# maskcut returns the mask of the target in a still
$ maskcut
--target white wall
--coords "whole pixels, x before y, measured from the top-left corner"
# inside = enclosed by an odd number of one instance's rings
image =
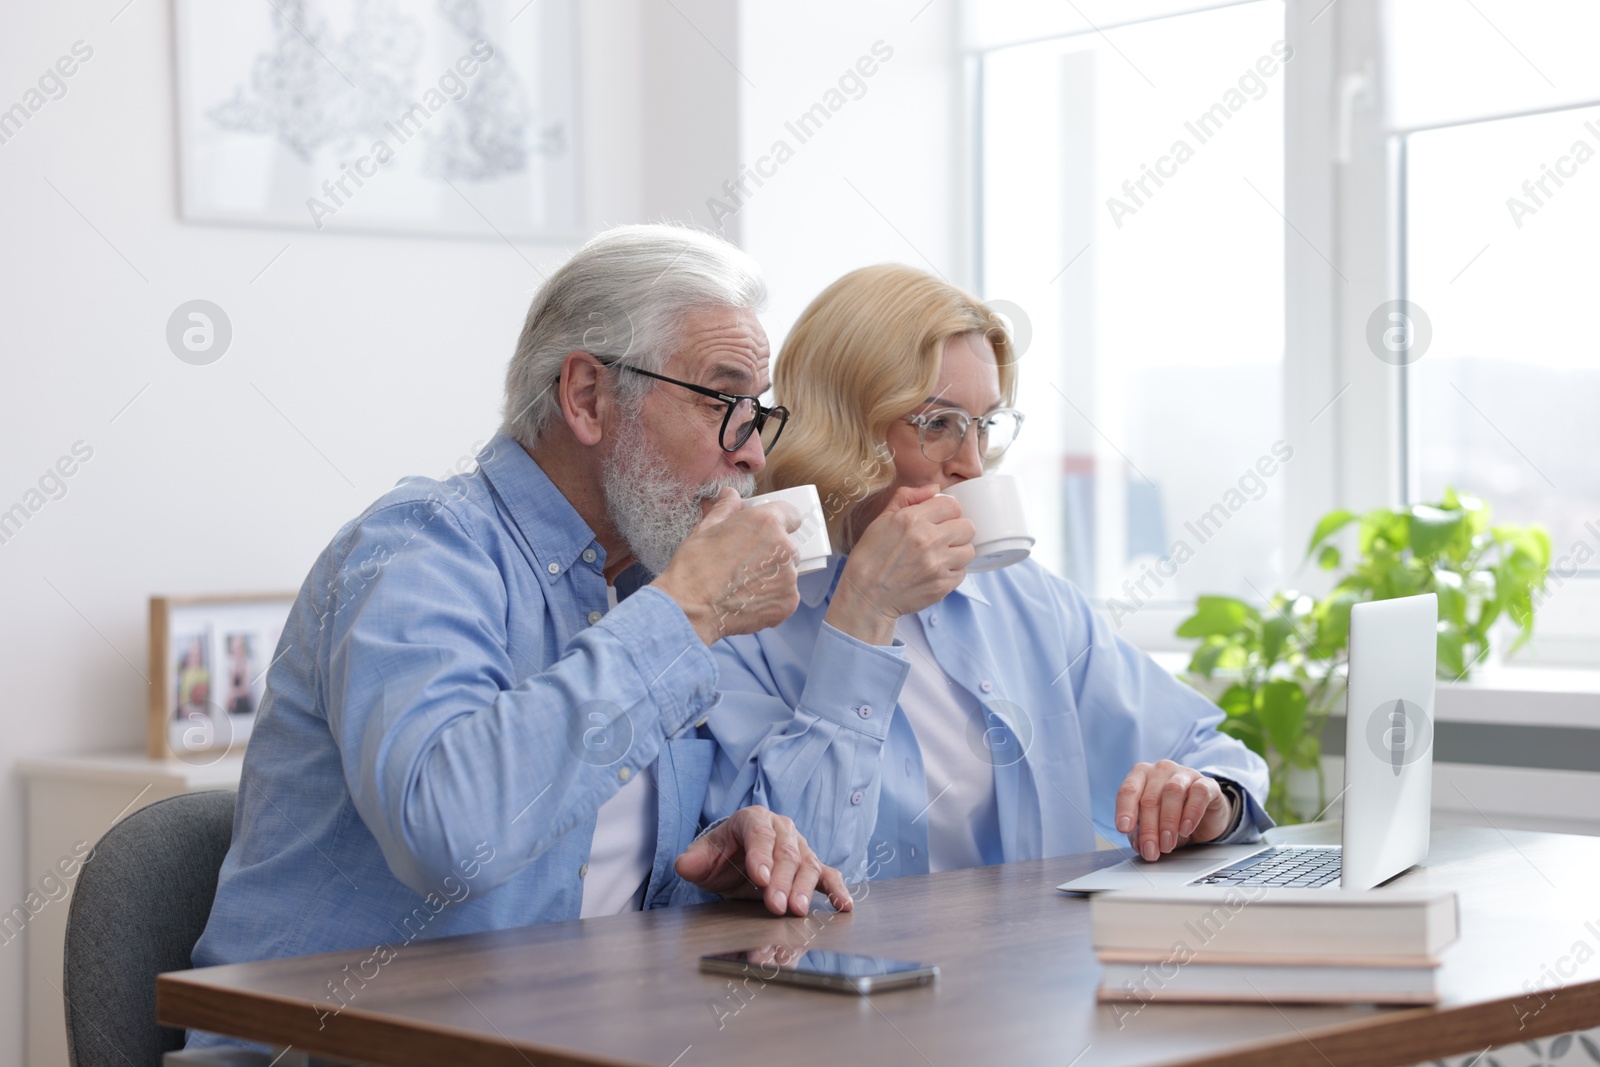
[[[865,5],[844,0],[819,0],[805,5],[799,18],[790,6],[746,0],[740,3],[740,67],[749,81],[741,80],[739,163],[754,168],[780,139],[793,149],[792,159],[766,167],[776,172],[739,205],[721,195],[720,182],[738,177],[737,166],[700,197],[717,197],[739,209],[726,226],[739,225],[741,243],[767,270],[773,298],[764,321],[776,352],[794,319],[820,290],[850,269],[892,260],[939,273],[956,285],[972,285],[966,226],[969,213],[961,67],[956,55],[955,5],[912,0]],[[803,144],[786,126],[839,87],[839,78],[880,41],[893,55],[866,79],[859,99],[849,98]],[[712,212],[701,203],[702,218],[710,224]]]
[[[12,769],[17,757],[143,748],[148,595],[295,589],[335,529],[406,473],[439,474],[496,429],[502,372],[538,276],[522,257],[547,270],[567,249],[479,240],[371,237],[185,224],[177,221],[171,4],[156,0],[103,0],[92,5],[11,4],[0,17],[0,107],[9,107],[35,78],[80,39],[94,49],[61,98],[44,106],[0,152],[0,511],[23,499],[47,468],[81,439],[94,454],[0,551],[0,600],[6,615],[0,654],[0,909],[10,909],[43,872],[24,871],[22,786]],[[737,151],[731,71],[686,17],[731,52],[737,35],[733,0],[674,0],[677,10],[646,0],[584,0],[581,31],[586,202],[591,226],[692,215],[695,199],[729,170]],[[199,296],[221,305],[233,322],[233,346],[215,365],[183,365],[165,347],[164,324],[177,304]],[[0,943],[0,1063],[22,1062],[23,947]],[[644,91],[647,76],[671,92]]]
[[[11,5],[0,20],[0,107],[8,107],[44,69],[83,40],[95,53],[0,152],[0,511],[16,503],[80,439],[94,454],[0,551],[0,602],[8,609],[0,658],[0,910],[19,902],[40,873],[24,870],[22,785],[12,768],[19,757],[143,748],[149,595],[295,589],[335,529],[406,473],[440,474],[496,428],[503,367],[538,279],[568,248],[481,240],[360,236],[180,223],[176,214],[172,6],[162,0],[107,0],[88,13],[56,5]],[[963,226],[966,199],[952,9],[918,0],[862,6],[831,0],[797,9],[737,0],[587,0],[581,5],[584,184],[589,230],[627,221],[685,219],[723,230],[767,266],[774,296],[766,320],[775,348],[800,310],[828,282],[857,265],[897,259],[970,283]],[[178,362],[164,344],[165,321],[177,304],[197,297],[219,303],[234,324],[233,346],[218,363],[199,368]],[[817,102],[880,40],[894,53],[805,145],[782,127]],[[22,1062],[23,948],[0,943],[0,1063]],[[705,202],[784,137],[796,155],[732,216],[716,217]]]

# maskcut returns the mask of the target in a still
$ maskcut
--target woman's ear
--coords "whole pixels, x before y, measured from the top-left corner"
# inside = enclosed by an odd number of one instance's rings
[[[603,436],[605,416],[611,403],[607,370],[592,354],[581,351],[571,351],[564,360],[557,384],[559,404],[564,420],[572,434],[581,444],[591,447],[599,443]]]

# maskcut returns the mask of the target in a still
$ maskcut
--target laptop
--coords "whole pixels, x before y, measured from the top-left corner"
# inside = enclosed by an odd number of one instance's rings
[[[1431,594],[1355,604],[1351,610],[1341,845],[1249,845],[1194,846],[1169,853],[1153,863],[1135,857],[1057,886],[1062,891],[1093,892],[1137,887],[1178,888],[1189,886],[1271,886],[1291,889],[1332,887],[1365,891],[1389,880],[1427,858],[1429,842],[1436,651],[1437,599]]]

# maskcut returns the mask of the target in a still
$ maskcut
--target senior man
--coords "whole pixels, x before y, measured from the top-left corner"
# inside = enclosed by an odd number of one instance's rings
[[[505,421],[471,473],[443,480],[406,479],[341,530],[313,567],[286,625],[245,761],[233,833],[209,922],[192,956],[196,966],[372,946],[371,974],[334,973],[317,993],[335,1015],[411,940],[729,896],[762,897],[771,913],[805,915],[819,885],[839,909],[852,906],[840,872],[821,865],[788,819],[751,806],[699,833],[716,743],[703,727],[717,679],[708,646],[723,635],[764,629],[786,618],[799,603],[789,533],[800,521],[792,508],[740,508],[788,415],[756,401],[768,384],[768,343],[755,315],[766,293],[756,264],[723,240],[679,227],[640,226],[611,229],[580,249],[534,296],[507,378]]]

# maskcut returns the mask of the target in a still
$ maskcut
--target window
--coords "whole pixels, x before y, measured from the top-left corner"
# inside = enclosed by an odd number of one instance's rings
[[[1600,395],[1600,343],[1591,321],[1600,268],[1586,238],[1600,232],[1600,76],[1585,51],[1600,30],[1600,10],[1568,1],[1537,5],[1485,3],[1478,9],[1417,0],[1388,7],[1385,24],[1390,74],[1389,126],[1403,163],[1399,188],[1404,220],[1397,255],[1404,292],[1431,334],[1427,348],[1406,369],[1407,448],[1401,451],[1401,478],[1410,499],[1435,499],[1447,484],[1471,490],[1489,500],[1497,521],[1542,524],[1551,534],[1553,575],[1540,610],[1532,659],[1594,662],[1600,627],[1600,423],[1593,412]]]
[[[1424,132],[1407,138],[1407,296],[1430,317],[1431,345],[1415,365],[1418,481],[1422,498],[1436,498],[1446,484],[1469,486],[1492,501],[1499,521],[1542,522],[1549,530],[1557,557],[1585,543],[1596,559],[1584,568],[1600,575],[1600,535],[1588,528],[1600,524],[1600,343],[1593,320],[1594,299],[1600,291],[1600,260],[1574,235],[1600,233],[1600,108],[1588,108]]]
[[[1031,498],[1029,519],[1040,536],[1036,558],[1106,604],[1114,623],[1149,604],[1181,602],[1208,591],[1258,598],[1276,589],[1299,559],[1286,556],[1282,471],[1293,464],[1294,444],[1283,431],[1284,295],[1284,69],[1289,61],[1282,0],[1259,1],[989,49],[979,54],[980,292],[1014,315],[1023,350],[1019,402],[1029,421],[1004,466],[1031,487],[1054,487]]]
[[[1362,510],[1436,498],[1448,484],[1484,496],[1501,522],[1541,523],[1552,533],[1552,580],[1529,659],[1600,663],[1600,388],[1600,341],[1587,320],[1600,269],[1584,238],[1600,232],[1600,70],[1589,55],[1600,32],[1600,5],[1573,0],[1528,5],[1509,0],[1405,0],[1358,6],[1314,0],[1246,0],[1179,12],[1177,0],[1070,6],[1002,0],[968,4],[965,28],[975,53],[977,271],[983,296],[1009,305],[1024,341],[1020,402],[1030,419],[1006,466],[1045,491],[1030,500],[1040,559],[1102,602],[1113,621],[1152,606],[1130,637],[1160,644],[1196,594],[1216,591],[1258,600],[1278,588],[1324,589],[1327,578],[1301,562],[1315,518],[1336,506]],[[1431,334],[1422,356],[1387,359],[1367,340],[1373,316],[1394,299],[1408,300]]]

